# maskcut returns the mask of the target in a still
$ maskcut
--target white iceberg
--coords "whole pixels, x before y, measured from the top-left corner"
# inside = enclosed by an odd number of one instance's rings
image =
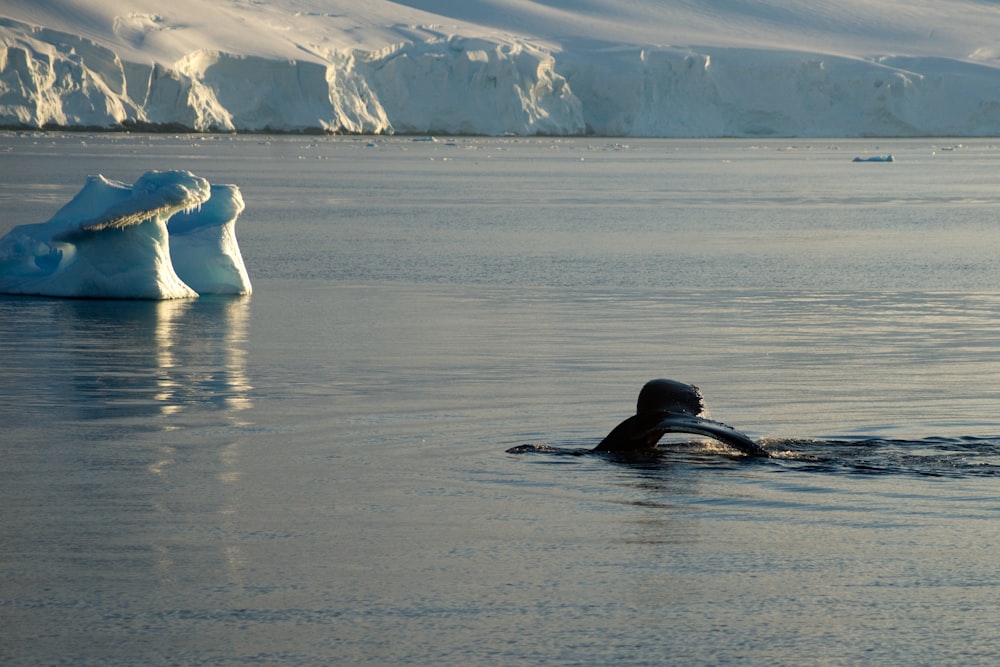
[[[0,240],[0,293],[85,298],[164,299],[191,298],[203,293],[250,294],[251,287],[235,236],[235,220],[245,205],[236,185],[211,186],[207,180],[186,171],[148,171],[131,186],[99,175],[89,177],[83,189],[47,222],[17,226]]]

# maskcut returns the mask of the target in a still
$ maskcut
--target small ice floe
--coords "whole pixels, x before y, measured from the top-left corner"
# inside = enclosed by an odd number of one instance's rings
[[[853,158],[852,162],[894,162],[894,158],[892,154],[887,155],[865,156],[857,156]]]

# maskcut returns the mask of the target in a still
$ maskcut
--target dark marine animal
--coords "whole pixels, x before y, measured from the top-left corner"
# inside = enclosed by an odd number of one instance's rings
[[[710,437],[723,443],[749,456],[768,457],[768,452],[746,435],[727,425],[701,416],[704,411],[704,402],[701,392],[696,386],[668,379],[657,379],[647,382],[639,393],[636,414],[617,425],[591,452],[628,453],[638,453],[655,449],[660,439],[667,433],[688,433]],[[511,453],[523,453],[533,451],[545,451],[558,452],[554,448],[523,445],[507,451]]]

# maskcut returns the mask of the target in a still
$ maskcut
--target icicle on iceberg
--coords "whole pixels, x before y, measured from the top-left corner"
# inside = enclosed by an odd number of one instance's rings
[[[85,298],[170,299],[196,297],[200,294],[251,294],[251,286],[235,236],[235,222],[244,205],[239,189],[233,185],[211,186],[207,180],[186,171],[148,171],[131,186],[99,176],[90,176],[82,190],[47,222],[17,226],[0,240],[0,293]]]

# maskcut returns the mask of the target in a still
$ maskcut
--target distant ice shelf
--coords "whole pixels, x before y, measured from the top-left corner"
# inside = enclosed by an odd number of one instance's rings
[[[835,36],[813,51],[783,42],[791,34],[770,26],[773,18],[763,5],[758,16],[742,16],[761,33],[701,46],[625,42],[624,35],[649,34],[644,21],[604,24],[608,35],[558,39],[550,36],[587,19],[588,7],[545,12],[549,23],[536,25],[538,36],[487,25],[526,7],[510,0],[448,9],[477,22],[442,25],[390,25],[388,17],[424,6],[446,12],[445,3],[373,3],[364,11],[339,2],[342,12],[301,10],[321,4],[305,1],[246,6],[209,0],[180,0],[172,12],[119,14],[95,0],[66,0],[63,13],[87,19],[86,30],[43,6],[18,0],[0,14],[0,125],[9,128],[86,128],[434,135],[573,135],[683,137],[813,137],[1000,136],[1000,62],[987,47],[958,50],[992,36],[994,10],[985,7],[979,31],[955,44],[923,55],[861,52],[853,29],[838,38],[852,48],[831,49]],[[734,8],[691,9],[686,2],[609,3],[626,15],[635,7],[654,16],[695,19],[706,11],[711,25],[732,25]],[[856,12],[870,12],[880,23],[864,33],[874,45],[901,29],[891,7],[860,5],[826,12],[847,20]],[[937,29],[918,22],[935,20],[937,7],[922,2],[923,11],[903,17],[913,35]],[[781,13],[805,22],[823,12],[787,9]],[[489,6],[508,7],[511,12],[490,13]],[[527,3],[539,12],[552,3]]]

